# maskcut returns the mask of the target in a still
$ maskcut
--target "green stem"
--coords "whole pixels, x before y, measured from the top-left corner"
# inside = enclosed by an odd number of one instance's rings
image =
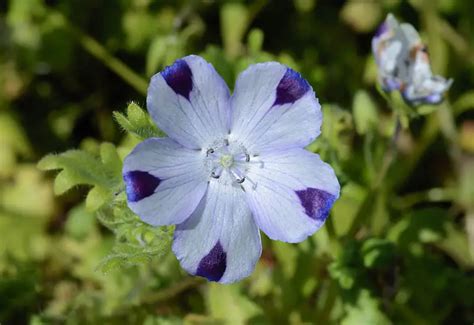
[[[84,50],[93,56],[114,72],[137,91],[144,95],[147,93],[148,83],[145,79],[136,73],[120,60],[115,57],[102,45],[97,41],[83,32],[78,28],[72,25],[62,13],[53,10],[50,15],[54,15],[63,22],[66,28],[77,40]]]
[[[374,206],[375,198],[380,191],[380,187],[384,180],[390,167],[391,166],[396,155],[396,143],[401,126],[400,121],[397,117],[395,120],[395,126],[394,133],[386,147],[385,152],[381,166],[368,192],[359,207],[347,233],[348,237],[353,237],[357,231],[359,227],[370,214]]]
[[[422,129],[420,137],[416,144],[414,150],[406,157],[402,161],[402,167],[398,169],[398,174],[396,179],[394,179],[394,183],[392,187],[396,190],[405,183],[406,179],[410,176],[416,166],[418,162],[435,139],[438,134],[439,130],[439,124],[435,114],[428,115],[428,117]]]
[[[317,314],[316,316],[317,320],[314,324],[325,324],[329,323],[330,318],[333,307],[336,301],[337,297],[338,290],[337,285],[334,281],[329,281],[327,291],[327,295],[323,305],[322,305],[320,310]]]
[[[408,194],[402,197],[400,197],[394,200],[393,204],[396,208],[401,209],[408,209],[417,204],[423,202],[438,202],[451,201],[455,199],[457,194],[456,190],[452,188],[433,188],[426,191],[422,191]]]

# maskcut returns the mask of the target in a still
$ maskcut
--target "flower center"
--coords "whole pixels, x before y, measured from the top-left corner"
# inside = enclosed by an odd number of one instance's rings
[[[246,181],[255,186],[255,184],[247,178],[247,173],[251,163],[260,163],[260,161],[255,161],[255,156],[251,157],[245,148],[241,145],[231,143],[226,139],[215,143],[206,151],[206,166],[210,173],[210,178],[219,179],[223,182],[227,182],[237,184],[241,184]]]
[[[228,168],[232,166],[234,161],[234,157],[233,156],[229,154],[230,155],[223,154],[220,159],[220,163],[224,168]]]

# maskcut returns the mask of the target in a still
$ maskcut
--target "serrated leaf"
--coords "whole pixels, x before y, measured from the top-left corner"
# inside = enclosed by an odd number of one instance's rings
[[[123,130],[143,140],[152,137],[160,137],[164,133],[160,132],[147,113],[135,103],[131,102],[127,108],[127,116],[119,112],[113,112],[113,115],[116,121],[120,126]]]
[[[110,190],[103,188],[99,186],[96,186],[90,190],[86,198],[85,205],[86,203],[86,208],[90,211],[96,211],[108,201],[112,199],[111,193]]]
[[[122,166],[121,160],[114,145],[110,143],[102,143],[100,146],[100,153],[101,159],[103,163],[106,167],[109,170],[116,176],[121,176]]]

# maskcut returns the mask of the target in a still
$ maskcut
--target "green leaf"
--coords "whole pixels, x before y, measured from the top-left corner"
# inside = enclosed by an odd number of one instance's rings
[[[377,268],[389,265],[393,261],[394,255],[394,245],[389,241],[384,239],[374,238],[370,238],[364,242],[361,248],[361,252],[364,266],[368,268]]]
[[[72,209],[69,213],[65,226],[65,231],[69,234],[74,238],[81,239],[87,236],[91,231],[96,223],[94,215],[87,210],[84,204],[80,204]]]
[[[62,194],[74,187],[78,185],[88,185],[93,187],[86,200],[86,206],[93,211],[114,198],[114,194],[118,191],[122,185],[121,168],[122,163],[117,153],[115,147],[111,144],[105,143],[100,146],[100,158],[88,152],[80,150],[72,150],[56,155],[48,155],[39,161],[38,168],[42,170],[50,170],[63,169],[56,177],[54,184],[54,192],[58,195]]]
[[[215,283],[209,283],[207,295],[207,305],[211,316],[219,320],[225,321],[228,324],[246,324],[252,318],[261,314],[262,312],[259,306],[241,293],[239,284],[226,285],[222,285]]]
[[[262,49],[262,47],[264,39],[264,34],[262,30],[255,28],[249,32],[248,39],[248,47],[251,54],[255,55],[259,53]]]
[[[222,6],[220,13],[221,32],[226,53],[229,57],[234,58],[240,54],[242,47],[241,42],[248,26],[249,20],[247,8],[243,4],[237,3],[227,3]]]
[[[355,305],[345,304],[346,316],[342,319],[341,324],[346,325],[358,325],[362,324],[367,325],[378,325],[391,324],[390,320],[387,317],[380,309],[380,302],[374,297],[366,290],[362,290],[359,294]]]
[[[353,114],[356,130],[358,134],[365,134],[371,129],[376,127],[379,119],[376,107],[374,103],[369,94],[366,91],[360,90],[356,92],[353,101]]]
[[[127,108],[127,114],[125,115],[119,112],[113,112],[113,116],[122,129],[127,132],[142,140],[147,138],[154,137],[158,137],[163,135],[158,129],[149,116],[146,112],[135,103],[131,102]]]
[[[89,192],[86,198],[85,202],[86,206],[89,211],[95,211],[97,210],[108,201],[112,199],[111,191],[102,187],[98,186],[94,186]]]

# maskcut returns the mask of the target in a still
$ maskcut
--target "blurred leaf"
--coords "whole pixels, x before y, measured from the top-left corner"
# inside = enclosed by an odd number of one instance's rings
[[[377,124],[379,119],[378,118],[377,110],[373,101],[367,92],[362,90],[356,91],[353,101],[353,116],[356,129],[359,134],[366,134],[369,130],[374,128]]]
[[[68,234],[75,238],[81,239],[87,236],[92,230],[95,224],[95,216],[91,213],[85,208],[84,203],[75,207],[69,211],[67,220],[65,225],[65,229]]]
[[[340,13],[342,19],[352,27],[358,32],[368,32],[373,30],[382,17],[382,11],[379,2],[357,1],[347,1],[342,9]]]
[[[53,196],[50,182],[46,181],[41,173],[32,165],[24,164],[17,168],[15,174],[8,186],[0,187],[0,208],[15,214],[31,217],[45,218],[51,215],[54,211]]]
[[[366,290],[362,290],[359,294],[357,301],[355,305],[346,305],[345,308],[347,315],[342,319],[341,324],[346,325],[358,325],[362,324],[369,325],[375,325],[392,324],[387,317],[380,309],[380,302],[375,298]]]
[[[249,20],[247,8],[243,4],[231,2],[223,4],[220,11],[221,31],[225,52],[231,58],[235,58],[240,54],[242,46],[241,42],[249,24]]]
[[[252,55],[255,55],[261,51],[262,49],[264,38],[264,34],[262,30],[254,28],[249,32],[248,39],[248,46],[249,50]]]
[[[315,0],[294,0],[294,4],[297,10],[304,13],[309,12],[313,10],[315,6],[317,1]]]
[[[474,91],[468,91],[460,96],[453,104],[452,106],[455,114],[459,115],[466,111],[473,110],[474,108]]]
[[[253,302],[240,292],[240,287],[238,284],[226,285],[222,285],[215,283],[209,283],[207,295],[206,299],[208,308],[210,315],[219,320],[225,321],[226,324],[246,324],[252,318],[262,313],[260,308]]]
[[[394,255],[394,247],[393,243],[389,242],[388,240],[376,238],[370,238],[364,242],[361,248],[361,252],[364,266],[368,268],[378,268],[386,266],[393,261]]]

